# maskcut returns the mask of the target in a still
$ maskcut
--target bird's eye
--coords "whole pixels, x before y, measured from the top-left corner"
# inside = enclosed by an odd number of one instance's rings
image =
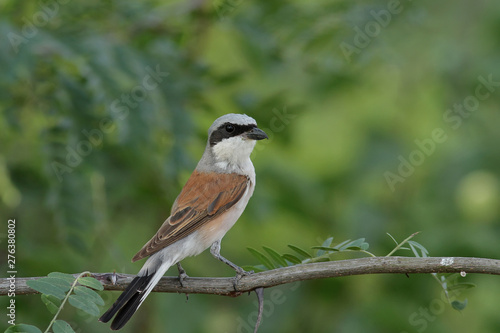
[[[234,127],[233,125],[229,124],[227,126],[226,124],[225,130],[229,133],[233,132],[235,128]]]

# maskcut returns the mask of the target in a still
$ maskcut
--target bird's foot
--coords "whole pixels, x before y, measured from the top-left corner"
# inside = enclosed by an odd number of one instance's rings
[[[237,290],[238,292],[237,285],[243,276],[248,276],[255,273],[252,269],[252,271],[246,271],[241,268],[238,270],[236,270],[236,275],[233,279],[233,286],[236,292]]]
[[[177,266],[178,270],[178,276],[181,287],[185,288],[185,284],[184,283],[187,278],[189,278],[189,277],[186,272],[178,262]]]

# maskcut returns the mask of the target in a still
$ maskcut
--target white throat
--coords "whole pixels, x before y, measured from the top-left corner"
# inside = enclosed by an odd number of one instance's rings
[[[255,174],[255,170],[251,161],[250,156],[256,144],[257,141],[245,139],[240,136],[225,139],[218,143],[212,148],[215,159],[216,166],[228,172],[235,172],[251,176]]]

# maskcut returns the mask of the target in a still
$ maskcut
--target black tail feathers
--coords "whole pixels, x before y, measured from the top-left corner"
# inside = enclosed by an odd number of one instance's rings
[[[147,286],[153,278],[154,273],[149,275],[147,272],[145,276],[136,276],[132,281],[127,288],[119,297],[107,312],[104,313],[98,320],[105,323],[112,319],[115,314],[117,314],[111,325],[111,330],[119,330],[126,324],[137,310],[141,303],[141,299],[145,291]]]

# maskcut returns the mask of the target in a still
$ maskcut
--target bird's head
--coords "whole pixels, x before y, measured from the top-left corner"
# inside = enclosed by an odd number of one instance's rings
[[[208,140],[205,155],[209,154],[212,161],[216,166],[224,168],[228,166],[243,166],[249,159],[250,155],[254,148],[257,140],[267,139],[268,137],[266,133],[257,127],[256,121],[252,118],[243,114],[228,114],[216,119],[208,131]]]

